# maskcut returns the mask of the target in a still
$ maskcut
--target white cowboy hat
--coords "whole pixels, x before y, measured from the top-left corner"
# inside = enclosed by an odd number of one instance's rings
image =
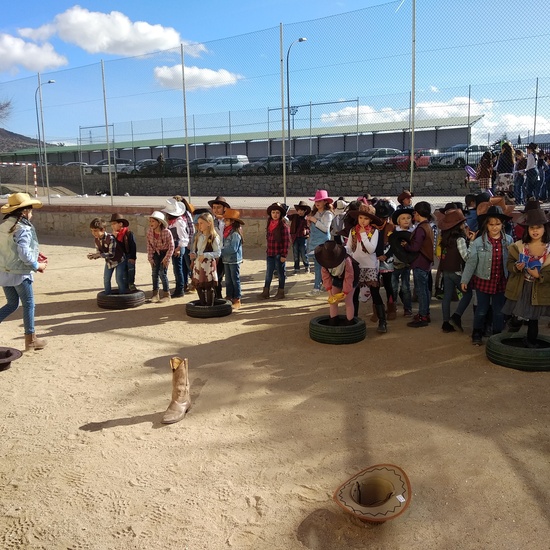
[[[16,193],[8,195],[8,202],[0,208],[2,214],[6,214],[10,213],[18,209],[31,206],[35,208],[41,208],[43,204],[39,200],[31,198],[29,193]]]
[[[186,209],[185,205],[181,202],[174,199],[166,199],[167,205],[162,211],[162,212],[167,214],[171,216],[177,217],[181,216],[185,213]]]
[[[166,228],[168,224],[168,223],[163,213],[159,211],[154,211],[149,217],[157,220]]]
[[[378,464],[361,471],[349,479],[336,490],[333,496],[334,501],[347,512],[364,521],[375,523],[380,523],[393,519],[403,513],[410,503],[411,497],[411,488],[409,480],[405,472],[397,466],[389,464]]]

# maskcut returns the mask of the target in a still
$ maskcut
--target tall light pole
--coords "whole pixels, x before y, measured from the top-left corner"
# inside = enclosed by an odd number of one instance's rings
[[[39,163],[41,156],[41,144],[44,152],[44,163],[43,161],[46,177],[46,181],[48,200],[48,204],[50,204],[49,181],[47,158],[44,127],[42,95],[42,84],[41,82],[40,73],[38,73],[38,85],[35,92],[35,104],[37,120],[39,148]],[[39,95],[40,103],[40,120],[39,115],[37,100],[37,94]],[[45,84],[51,84],[55,83],[55,80],[48,80]],[[41,174],[42,172],[42,164],[41,166]]]
[[[288,143],[289,165],[290,170],[292,168],[290,159],[292,155],[291,126],[291,119],[290,121],[291,113],[290,101],[289,80],[289,57],[292,46],[296,43],[301,42],[307,41],[307,38],[301,37],[291,43],[287,51],[286,60],[286,73],[287,95],[287,113],[288,135]],[[295,108],[292,108],[292,115],[296,114]]]

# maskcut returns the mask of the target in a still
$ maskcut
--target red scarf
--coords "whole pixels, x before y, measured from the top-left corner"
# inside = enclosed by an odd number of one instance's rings
[[[124,237],[128,231],[128,227],[123,227],[123,228],[119,230],[116,237],[117,241],[122,242],[124,238]]]
[[[228,237],[231,232],[233,228],[232,225],[226,225],[224,228],[223,237],[224,239],[228,238]]]

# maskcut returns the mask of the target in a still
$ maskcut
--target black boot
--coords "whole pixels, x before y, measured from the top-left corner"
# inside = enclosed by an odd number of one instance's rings
[[[386,333],[387,331],[386,314],[384,304],[375,304],[375,309],[378,319],[378,323],[377,332],[382,333]]]
[[[474,329],[472,333],[472,344],[478,346],[482,345],[482,341],[483,331],[482,329]]]
[[[206,292],[206,301],[208,306],[213,306],[216,296],[216,291],[213,289],[208,289]]]
[[[205,289],[197,288],[197,292],[199,300],[199,305],[204,306],[208,305],[207,304],[206,293]]]

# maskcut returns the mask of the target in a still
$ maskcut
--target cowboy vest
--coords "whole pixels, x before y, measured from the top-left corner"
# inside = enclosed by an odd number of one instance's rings
[[[463,269],[465,263],[461,256],[457,247],[454,246],[448,249],[442,250],[441,260],[439,265],[441,271],[450,272],[461,272]]]
[[[422,222],[418,225],[417,230],[422,229],[426,236],[421,246],[420,253],[424,256],[431,262],[433,261],[434,257],[434,235],[429,223],[427,222]]]

